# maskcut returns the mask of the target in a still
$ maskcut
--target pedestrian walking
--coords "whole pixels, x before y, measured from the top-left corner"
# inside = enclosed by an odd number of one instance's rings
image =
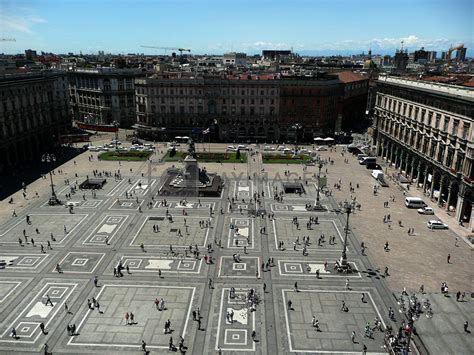
[[[361,293],[361,301],[362,303],[366,303],[365,297],[365,293]]]
[[[251,336],[253,341],[257,340],[256,339],[256,332],[257,331],[253,330]]]
[[[128,312],[127,312],[124,317],[125,318],[125,322],[127,326],[129,323],[129,318],[130,316]]]
[[[466,320],[463,326],[464,330],[464,332],[469,333],[471,332],[468,330],[468,328],[469,324],[467,320]]]
[[[345,289],[348,290],[350,290],[349,283],[349,279],[346,279],[345,285]]]
[[[447,262],[449,265],[451,260],[451,256],[449,253],[447,256]]]
[[[45,331],[45,326],[43,322],[41,322],[39,326],[42,333],[42,334],[46,334]]]
[[[352,331],[351,335],[351,339],[352,343],[353,343],[357,342],[355,341],[356,335],[355,331]]]
[[[458,237],[456,237],[455,240],[455,247],[456,247],[460,246],[458,244]]]
[[[45,305],[47,306],[50,305],[53,307],[54,306],[51,300],[49,295],[46,295],[47,298],[46,301]]]
[[[146,353],[147,353],[146,345],[147,347],[147,345],[145,341],[143,339],[142,342],[141,347],[143,352]]]
[[[294,287],[294,291],[296,292],[300,291],[298,289],[298,284],[299,283],[295,282]]]
[[[93,280],[95,287],[98,287],[98,277],[96,276],[95,275]]]
[[[131,325],[135,324],[134,317],[134,315],[131,311],[130,314],[130,325]]]

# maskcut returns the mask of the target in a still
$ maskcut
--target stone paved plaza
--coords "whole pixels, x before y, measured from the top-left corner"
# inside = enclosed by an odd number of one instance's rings
[[[341,255],[345,231],[346,215],[335,212],[339,202],[351,196],[336,190],[332,196],[321,195],[321,203],[328,208],[323,212],[306,212],[304,205],[316,201],[315,166],[304,172],[308,181],[305,195],[287,194],[281,203],[273,198],[272,189],[281,186],[285,170],[291,169],[302,175],[302,167],[263,165],[259,154],[247,164],[226,167],[218,164],[207,164],[208,170],[226,174],[224,190],[220,198],[188,198],[184,204],[179,197],[168,197],[166,206],[154,195],[161,174],[170,164],[153,164],[151,182],[147,178],[147,163],[88,162],[89,152],[77,158],[77,166],[67,162],[64,175],[54,177],[60,200],[64,200],[71,188],[62,180],[81,181],[94,170],[115,172],[121,170],[122,178],[107,177],[107,184],[93,198],[90,192],[78,190],[72,197],[75,206],[72,214],[63,206],[47,206],[48,187],[42,178],[35,187],[40,196],[10,205],[2,201],[2,218],[0,226],[0,260],[6,260],[6,267],[0,270],[0,354],[39,353],[46,343],[53,354],[140,354],[142,339],[151,353],[168,353],[170,336],[176,348],[182,335],[188,354],[217,354],[219,347],[224,354],[361,353],[364,344],[370,353],[383,353],[383,333],[375,329],[373,338],[364,337],[364,326],[378,317],[384,326],[391,325],[396,331],[402,318],[393,294],[399,295],[402,289],[389,283],[401,273],[413,273],[417,285],[422,283],[417,272],[380,258],[396,258],[400,247],[392,231],[367,225],[367,233],[361,220],[364,214],[379,214],[379,205],[368,213],[370,194],[357,196],[363,207],[351,216],[347,254],[355,273],[339,274],[333,267]],[[460,355],[474,352],[472,337],[462,332],[464,317],[471,323],[473,310],[470,292],[463,303],[433,296],[434,318],[421,317],[419,323],[420,337],[414,339],[421,349],[434,353],[443,347],[430,346],[443,331],[440,318],[453,328],[442,340],[447,349],[452,338],[456,340],[455,352]],[[263,193],[259,206],[268,213],[263,217],[249,214],[255,208],[254,193]],[[390,236],[395,255],[376,251]],[[387,312],[390,306],[396,311],[395,321],[389,320]],[[367,256],[360,253],[361,240],[368,244]],[[318,217],[318,223],[307,227],[308,217]],[[309,237],[306,255],[302,254],[304,237]],[[327,166],[329,180],[338,181],[332,174],[332,166]],[[66,327],[76,325],[75,335],[68,334]],[[313,316],[319,321],[319,330],[312,326]],[[123,266],[122,275],[113,275],[119,265]],[[463,244],[459,255],[470,255]],[[13,326],[18,334],[16,340],[10,335]],[[170,331],[164,332],[165,322],[170,320]],[[445,232],[434,232],[441,238],[448,238]],[[384,275],[383,268],[390,265],[389,275]],[[460,279],[460,289],[465,270],[461,270]],[[350,339],[352,331],[356,334],[355,342]],[[124,316],[134,314],[133,322]],[[298,218],[299,226],[292,222],[294,217]],[[10,216],[14,207],[18,216]],[[40,329],[41,322],[45,327],[44,335]],[[348,310],[341,311],[343,301]],[[28,214],[32,224],[25,222]],[[228,203],[234,197],[237,203]]]

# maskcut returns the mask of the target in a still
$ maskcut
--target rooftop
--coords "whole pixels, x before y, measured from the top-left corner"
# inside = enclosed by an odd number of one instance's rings
[[[472,84],[467,86],[448,84],[439,81],[429,80],[429,81],[424,78],[419,79],[408,77],[396,77],[384,75],[380,75],[377,80],[381,82],[389,83],[402,86],[407,86],[425,91],[429,91],[461,98],[470,100],[474,100],[474,90],[470,87]],[[472,79],[469,81],[472,83]]]

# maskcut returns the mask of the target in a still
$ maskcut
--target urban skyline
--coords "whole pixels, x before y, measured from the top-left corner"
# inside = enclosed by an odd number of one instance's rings
[[[351,55],[372,49],[372,53],[391,54],[404,43],[404,47],[411,51],[423,47],[427,50],[445,51],[452,45],[463,43],[468,49],[467,56],[472,56],[472,3],[468,1],[458,1],[428,0],[412,2],[404,0],[382,6],[371,0],[356,3],[344,0],[330,1],[316,1],[298,0],[290,2],[281,0],[250,2],[246,0],[230,4],[212,0],[196,1],[137,1],[133,7],[126,1],[111,1],[92,2],[88,0],[60,2],[54,1],[10,1],[2,0],[0,6],[1,38],[15,38],[17,42],[0,42],[0,52],[12,54],[21,53],[27,48],[48,52],[63,53],[71,52],[96,53],[100,51],[118,53],[170,54],[171,51],[143,49],[140,45],[190,48],[192,54],[220,54],[232,51],[254,54],[260,53],[262,49],[290,49],[302,55]],[[449,26],[440,26],[448,20]]]

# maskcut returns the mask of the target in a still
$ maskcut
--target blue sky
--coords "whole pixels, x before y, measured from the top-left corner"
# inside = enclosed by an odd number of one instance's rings
[[[200,54],[209,53],[219,54],[230,51],[243,51],[251,54],[258,53],[263,49],[286,49],[293,48],[295,52],[321,54],[351,54],[372,48],[374,53],[392,54],[403,39],[410,51],[424,46],[427,50],[445,50],[452,44],[464,43],[468,48],[468,55],[474,56],[473,0],[234,0],[113,0],[0,0],[0,38],[16,38],[16,42],[0,42],[0,53],[19,53],[28,48],[57,53],[75,52],[96,53],[100,50],[113,53],[135,53],[164,54],[163,50],[143,49],[139,45],[192,48],[192,53]]]

